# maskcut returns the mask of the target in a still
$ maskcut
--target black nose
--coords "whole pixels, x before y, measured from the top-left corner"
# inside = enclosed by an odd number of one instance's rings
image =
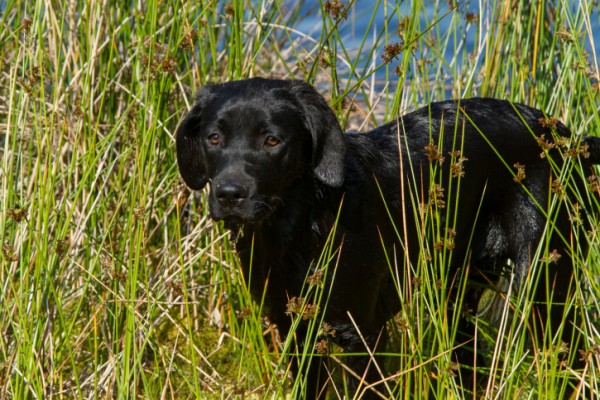
[[[247,198],[248,194],[248,189],[244,186],[236,183],[230,182],[215,182],[214,188],[215,194],[216,199],[223,205],[231,206],[235,206],[239,205]]]

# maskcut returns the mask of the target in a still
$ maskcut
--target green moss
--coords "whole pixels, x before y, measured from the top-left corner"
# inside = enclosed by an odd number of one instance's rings
[[[216,326],[210,325],[204,317],[196,320],[191,317],[182,319],[169,320],[161,324],[157,330],[156,341],[161,348],[164,355],[174,355],[168,371],[171,375],[170,380],[174,386],[183,388],[197,385],[205,389],[211,388],[215,389],[233,385],[237,382],[238,367],[236,363],[240,350],[239,346],[232,341],[228,335],[223,335]],[[216,383],[212,383],[198,374],[198,369],[216,378]],[[178,391],[177,396],[184,394],[187,390]],[[193,379],[199,379],[199,382],[194,383]],[[215,398],[219,398],[219,394],[215,394]],[[213,390],[206,390],[207,394]],[[167,374],[166,369],[162,374]],[[195,359],[193,363],[188,362]],[[191,395],[192,390],[188,389]],[[194,326],[198,326],[197,330]]]

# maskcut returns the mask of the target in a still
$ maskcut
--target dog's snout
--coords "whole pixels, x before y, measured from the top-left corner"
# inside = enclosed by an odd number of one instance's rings
[[[215,192],[215,196],[220,203],[233,206],[241,204],[248,196],[248,189],[244,186],[240,184],[232,182],[216,182],[214,188]]]

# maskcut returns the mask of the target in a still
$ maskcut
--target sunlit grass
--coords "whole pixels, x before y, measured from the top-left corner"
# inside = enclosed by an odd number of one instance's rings
[[[597,14],[593,1],[557,2],[491,2],[453,7],[447,2],[374,2],[365,14],[356,15],[350,3],[337,14],[321,11],[324,4],[309,5],[275,2],[115,2],[0,1],[0,398],[276,398],[302,393],[302,380],[291,382],[286,354],[301,351],[309,358],[312,345],[299,348],[292,338],[279,338],[264,316],[261,302],[251,300],[226,231],[209,220],[203,195],[190,193],[179,178],[175,158],[173,133],[199,85],[257,75],[305,79],[317,85],[349,129],[368,129],[427,102],[454,97],[488,96],[506,98],[538,107],[565,122],[577,137],[600,133],[598,111],[598,69],[592,26]],[[479,366],[490,378],[482,390],[488,398],[559,397],[567,384],[580,381],[587,392],[598,391],[600,268],[597,221],[591,219],[591,232],[571,239],[577,284],[573,301],[586,354],[570,353],[569,358],[586,358],[585,370],[573,371],[547,355],[557,351],[550,332],[539,332],[546,347],[532,354],[524,321],[511,315],[527,315],[531,295],[526,289],[500,315],[504,336],[495,336],[494,329],[482,329],[476,341],[491,343],[491,364]],[[403,307],[390,326],[388,394],[400,398],[459,398],[471,395],[456,378],[451,356],[468,269],[449,277],[442,249],[430,263],[424,252],[418,265],[393,265],[405,275],[397,284]],[[447,228],[438,226],[433,213],[421,217],[423,239],[446,240]],[[364,33],[358,28],[354,42],[339,33],[360,18],[369,22]],[[569,189],[569,176],[580,173],[577,165],[568,163],[558,174]],[[547,250],[542,243],[535,256],[534,271],[541,271]],[[335,248],[324,253],[321,268],[335,268]],[[342,376],[344,355],[329,348],[338,375]],[[328,295],[319,285],[306,285],[307,297]],[[318,313],[311,328],[313,343],[322,331]],[[341,379],[336,377],[332,398],[347,392]],[[405,201],[418,203],[418,188],[408,188]],[[591,192],[576,195],[589,198],[598,211],[598,196]],[[297,26],[309,17],[316,25],[301,31]],[[580,242],[590,243],[590,255],[577,250]],[[461,188],[446,189],[448,197]]]

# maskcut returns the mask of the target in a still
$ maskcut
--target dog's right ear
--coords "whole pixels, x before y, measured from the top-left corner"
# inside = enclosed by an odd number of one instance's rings
[[[181,122],[176,132],[176,142],[177,160],[180,173],[186,184],[193,190],[200,190],[205,186],[208,180],[200,134],[200,127],[202,111],[206,102],[210,97],[211,92],[209,88],[203,88],[198,95],[194,105]]]

